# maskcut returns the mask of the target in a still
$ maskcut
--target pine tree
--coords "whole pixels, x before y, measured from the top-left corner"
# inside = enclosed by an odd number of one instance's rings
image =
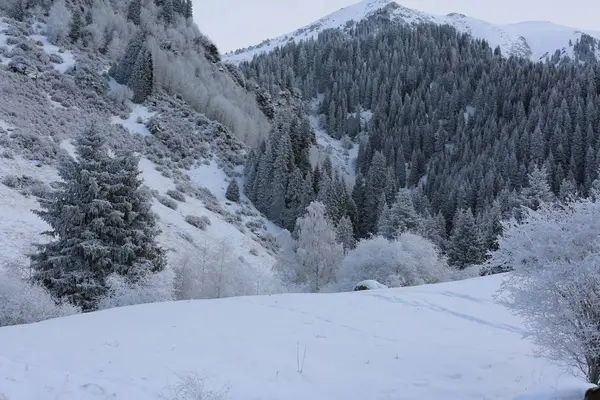
[[[348,216],[346,216],[341,219],[337,225],[336,229],[336,233],[337,241],[342,244],[345,252],[354,249],[356,242],[354,235],[352,222]]]
[[[98,300],[107,293],[106,278],[113,273],[123,276],[132,283],[149,273],[158,272],[165,268],[166,260],[164,252],[157,244],[156,239],[160,232],[156,226],[156,217],[151,210],[151,195],[141,188],[137,158],[127,154],[118,154],[112,157],[108,154],[104,136],[97,125],[93,124],[76,141],[76,161],[69,158],[61,160],[58,172],[64,181],[50,199],[40,201],[42,210],[33,210],[37,215],[50,225],[51,230],[44,233],[56,239],[46,244],[38,245],[38,252],[30,256],[34,280],[44,285],[56,299],[65,299],[86,311],[95,310]]]
[[[81,11],[77,6],[73,13],[71,22],[70,24],[69,37],[72,43],[76,43],[81,37],[81,32],[83,24]]]
[[[134,63],[133,70],[128,85],[132,88],[134,95],[132,99],[133,103],[143,103],[147,97],[153,93],[154,89],[154,68],[152,56],[149,50],[143,49],[139,54],[135,64]]]
[[[190,19],[193,18],[193,5],[192,0],[185,0],[185,11],[184,16],[186,19]]]
[[[131,21],[136,25],[140,25],[141,23],[141,0],[132,0],[129,5],[127,15],[127,19]]]
[[[478,264],[484,261],[485,251],[482,235],[478,227],[470,209],[465,210],[459,210],[455,218],[453,229],[449,241],[448,256],[450,264],[459,268],[463,269],[469,266]]]
[[[550,202],[554,200],[554,196],[551,190],[550,184],[548,182],[548,173],[544,167],[540,168],[535,166],[532,172],[528,176],[529,186],[523,190],[522,194],[523,198],[523,205],[534,210],[538,210],[541,204]]]
[[[225,196],[227,200],[238,203],[240,199],[240,192],[238,184],[236,179],[234,177],[230,182],[226,190],[226,192]]]

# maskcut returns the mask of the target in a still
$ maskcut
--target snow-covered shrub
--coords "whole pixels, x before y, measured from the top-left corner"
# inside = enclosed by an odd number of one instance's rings
[[[117,274],[112,274],[107,278],[108,290],[108,295],[99,301],[98,309],[104,309],[149,303],[172,301],[174,298],[174,284],[175,274],[173,270],[166,267],[163,271],[156,273],[147,273],[134,284],[127,282],[126,278]]]
[[[337,241],[335,228],[327,218],[324,204],[320,202],[312,202],[306,209],[307,213],[296,221],[297,240],[293,238],[287,229],[283,231],[278,238],[280,248],[274,268],[279,278],[293,291],[319,292],[335,282],[337,272],[344,255],[343,246]]]
[[[185,217],[185,221],[191,225],[197,228],[205,231],[210,224],[210,220],[205,216],[200,217],[192,215],[188,215]]]
[[[186,254],[179,262],[173,264],[176,275],[175,284],[175,294],[177,300],[217,298],[246,295],[269,294],[279,289],[279,283],[268,271],[259,268],[240,260],[232,250],[231,245],[225,239],[216,244],[204,243],[196,248],[194,252]]]
[[[390,287],[400,287],[441,282],[450,279],[451,272],[445,260],[440,254],[438,249],[431,241],[412,233],[405,232],[394,240],[388,240],[380,236],[360,241],[355,248],[347,253],[338,273],[338,281],[344,290],[351,290],[356,282],[367,280],[375,280]]]
[[[71,19],[71,14],[64,0],[56,0],[53,4],[50,10],[47,22],[46,34],[50,42],[56,45],[63,43],[66,39],[69,32],[69,26]]]
[[[108,96],[114,103],[118,105],[122,105],[133,98],[133,92],[128,86],[115,83],[113,83],[109,90]]]
[[[176,201],[169,197],[165,196],[157,196],[157,200],[162,204],[165,206],[170,208],[174,210],[177,210],[178,205]]]
[[[527,210],[522,224],[514,220],[504,223],[504,233],[499,240],[499,249],[493,253],[490,262],[496,265],[511,265],[514,269],[503,284],[499,301],[524,319],[526,328],[541,354],[567,367],[581,371],[591,383],[598,384],[600,377],[600,286],[600,202],[586,199],[560,206],[543,204],[537,211]]]
[[[183,375],[177,375],[178,381],[176,384],[168,386],[164,391],[162,398],[165,400],[226,400],[228,397],[229,388],[225,387],[219,390],[213,390],[206,388],[205,379],[195,372]]]
[[[77,313],[79,310],[69,304],[56,303],[49,293],[42,287],[38,285],[29,283],[24,277],[24,266],[18,265],[10,265],[4,270],[0,269],[0,326],[5,326],[31,323],[53,318],[70,315]]]
[[[169,190],[165,193],[169,196],[175,200],[182,202],[185,202],[186,200],[184,194],[179,191],[175,190]]]

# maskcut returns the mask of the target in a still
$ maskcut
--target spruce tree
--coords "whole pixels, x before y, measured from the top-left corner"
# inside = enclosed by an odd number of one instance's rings
[[[141,0],[132,0],[130,4],[129,5],[127,13],[127,19],[131,21],[136,25],[140,25],[141,21]]]
[[[82,27],[83,23],[81,10],[77,7],[75,7],[75,11],[73,13],[72,18],[69,29],[69,37],[72,43],[76,43],[80,39]]]
[[[164,269],[166,263],[165,252],[155,243],[159,232],[156,225],[156,217],[151,210],[151,195],[141,187],[142,182],[139,178],[138,158],[127,154],[109,155],[104,136],[95,123],[76,140],[76,160],[63,158],[59,166],[59,174],[63,181],[49,199],[41,200],[41,210],[33,211],[52,228],[45,234],[54,238],[49,243],[38,245],[38,251],[30,256],[34,279],[44,285],[55,298],[67,300],[84,311],[94,310],[99,299],[107,293],[106,278],[113,273],[120,274],[133,284],[148,273],[158,272]]]
[[[474,217],[470,209],[465,210],[459,210],[455,218],[449,242],[448,253],[449,263],[459,269],[463,269],[469,266],[478,264],[484,261],[485,253],[485,244],[483,240],[482,235],[477,225]]]
[[[239,202],[240,198],[240,192],[239,187],[235,178],[233,178],[230,182],[226,190],[226,194],[225,195],[226,199],[236,203]]]

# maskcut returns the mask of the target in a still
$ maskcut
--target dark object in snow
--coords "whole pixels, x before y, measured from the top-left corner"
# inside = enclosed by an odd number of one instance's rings
[[[589,388],[585,393],[584,400],[600,400],[600,387],[592,387],[594,388]]]
[[[374,280],[367,280],[359,282],[355,285],[353,291],[373,290],[382,289],[387,289],[388,287]]]

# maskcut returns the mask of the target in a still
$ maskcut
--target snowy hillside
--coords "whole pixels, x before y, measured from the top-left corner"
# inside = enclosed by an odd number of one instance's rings
[[[581,399],[585,385],[533,354],[530,344],[522,338],[521,322],[491,300],[503,276],[495,276],[452,283],[401,289],[317,295],[282,295],[154,304],[122,308],[46,321],[35,324],[0,328],[0,398],[24,400],[121,398],[128,399],[181,399],[172,393],[179,377],[194,374],[206,378],[206,388],[216,390],[229,387],[227,399],[243,400],[308,399],[318,400],[399,399],[415,400],[433,398],[443,392],[444,400],[510,400],[543,388],[548,396],[558,388],[566,388],[572,396],[561,399]],[[538,399],[524,395],[521,399]]]
[[[430,22],[440,24],[448,24],[463,32],[470,33],[473,37],[486,39],[493,48],[500,46],[504,55],[511,55],[528,57],[534,60],[539,60],[554,54],[556,50],[560,50],[563,55],[573,55],[573,45],[581,36],[583,32],[576,29],[553,24],[548,22],[525,22],[516,24],[500,25],[490,23],[454,13],[444,16],[431,15],[405,7],[392,0],[365,0],[339,10],[291,33],[275,38],[266,40],[255,46],[229,53],[225,56],[226,60],[233,63],[251,60],[254,55],[270,51],[291,41],[300,41],[316,37],[323,30],[334,28],[346,28],[351,21],[359,21],[369,17],[383,9],[390,11],[391,19],[406,23],[417,23]],[[587,32],[591,37],[600,38],[600,32]],[[600,56],[600,48],[596,51]]]
[[[57,179],[56,161],[61,149],[73,154],[72,138],[83,130],[92,118],[105,125],[110,146],[129,149],[141,154],[140,168],[144,182],[154,194],[154,211],[159,215],[160,243],[166,250],[170,266],[183,267],[203,257],[213,263],[218,256],[228,268],[237,268],[249,276],[238,282],[224,283],[232,289],[226,290],[222,296],[271,293],[270,267],[273,263],[273,235],[279,230],[261,215],[243,195],[239,204],[226,200],[225,191],[232,178],[239,179],[245,147],[222,126],[193,110],[187,103],[162,94],[144,105],[118,99],[118,93],[125,89],[104,73],[108,68],[107,61],[76,50],[72,51],[50,44],[44,34],[44,23],[20,23],[0,17],[0,227],[0,265],[25,262],[33,244],[42,240],[41,233],[49,227],[30,211],[38,206],[38,199],[49,193]],[[195,226],[188,222],[190,217],[203,219],[202,226]],[[26,66],[26,73],[21,73],[12,67],[20,63]],[[198,297],[213,297],[210,293],[200,293]],[[151,124],[155,134],[149,132]]]

